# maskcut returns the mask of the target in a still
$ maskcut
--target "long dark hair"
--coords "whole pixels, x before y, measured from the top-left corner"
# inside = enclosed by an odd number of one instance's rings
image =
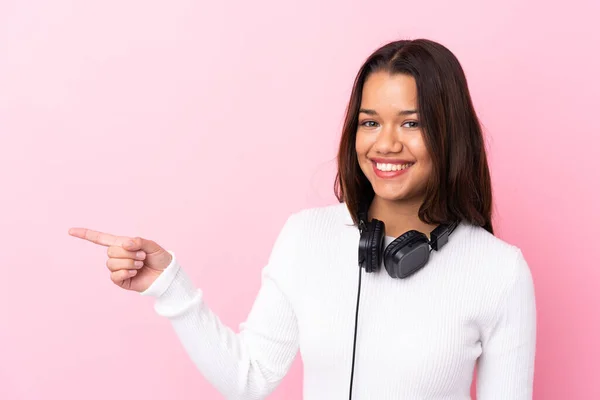
[[[371,73],[383,71],[393,74],[407,74],[415,79],[417,87],[419,116],[426,146],[432,160],[433,168],[427,187],[424,201],[419,211],[419,218],[427,224],[438,224],[461,220],[480,226],[493,234],[492,217],[492,196],[491,181],[481,126],[473,106],[464,72],[458,60],[451,51],[439,43],[426,39],[394,41],[383,46],[370,55],[360,69],[355,80],[347,109],[337,158],[338,170],[335,178],[334,191],[339,202],[346,202],[354,223],[358,225],[358,207],[374,197],[373,188],[359,167],[355,146],[359,110],[365,81]]]

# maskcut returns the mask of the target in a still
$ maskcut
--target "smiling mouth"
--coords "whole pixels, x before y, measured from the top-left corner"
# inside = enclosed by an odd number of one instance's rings
[[[415,164],[411,162],[407,163],[400,164],[394,163],[373,163],[376,170],[384,172],[393,172],[405,170],[411,167],[411,166]]]

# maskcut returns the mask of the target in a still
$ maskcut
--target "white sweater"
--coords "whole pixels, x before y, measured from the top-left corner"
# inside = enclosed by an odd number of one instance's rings
[[[473,371],[477,369],[477,400],[528,400],[532,398],[536,329],[536,311],[532,276],[521,251],[490,234],[482,228],[463,223],[453,232],[447,245],[438,252],[432,252],[429,263],[409,279],[392,279],[382,267],[376,274],[363,272],[356,353],[353,400],[429,399],[469,400]],[[175,258],[159,278],[142,295],[155,297],[155,310],[159,315],[169,318],[183,346],[201,373],[228,399],[264,399],[285,376],[299,349],[304,367],[303,395],[306,400],[339,400],[348,398],[359,268],[357,263],[359,234],[344,203],[334,205],[306,209],[290,215],[279,235],[262,274],[262,285],[250,313],[238,332],[224,326],[203,300],[202,291],[196,288]]]

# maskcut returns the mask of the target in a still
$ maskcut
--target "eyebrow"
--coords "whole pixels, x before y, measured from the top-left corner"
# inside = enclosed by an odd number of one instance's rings
[[[418,110],[402,110],[398,112],[398,115],[407,115],[418,114]],[[359,111],[359,113],[364,113],[370,115],[377,115],[377,113],[375,110],[369,109],[365,109],[361,108]]]

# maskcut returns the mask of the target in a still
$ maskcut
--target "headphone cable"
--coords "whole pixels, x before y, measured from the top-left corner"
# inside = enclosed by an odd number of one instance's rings
[[[356,308],[355,319],[354,336],[353,345],[352,364],[350,381],[349,396],[349,400],[352,400],[353,383],[354,371],[355,359],[356,347],[357,329],[359,309],[359,305],[361,289],[362,268],[359,267],[358,287],[357,294]]]

